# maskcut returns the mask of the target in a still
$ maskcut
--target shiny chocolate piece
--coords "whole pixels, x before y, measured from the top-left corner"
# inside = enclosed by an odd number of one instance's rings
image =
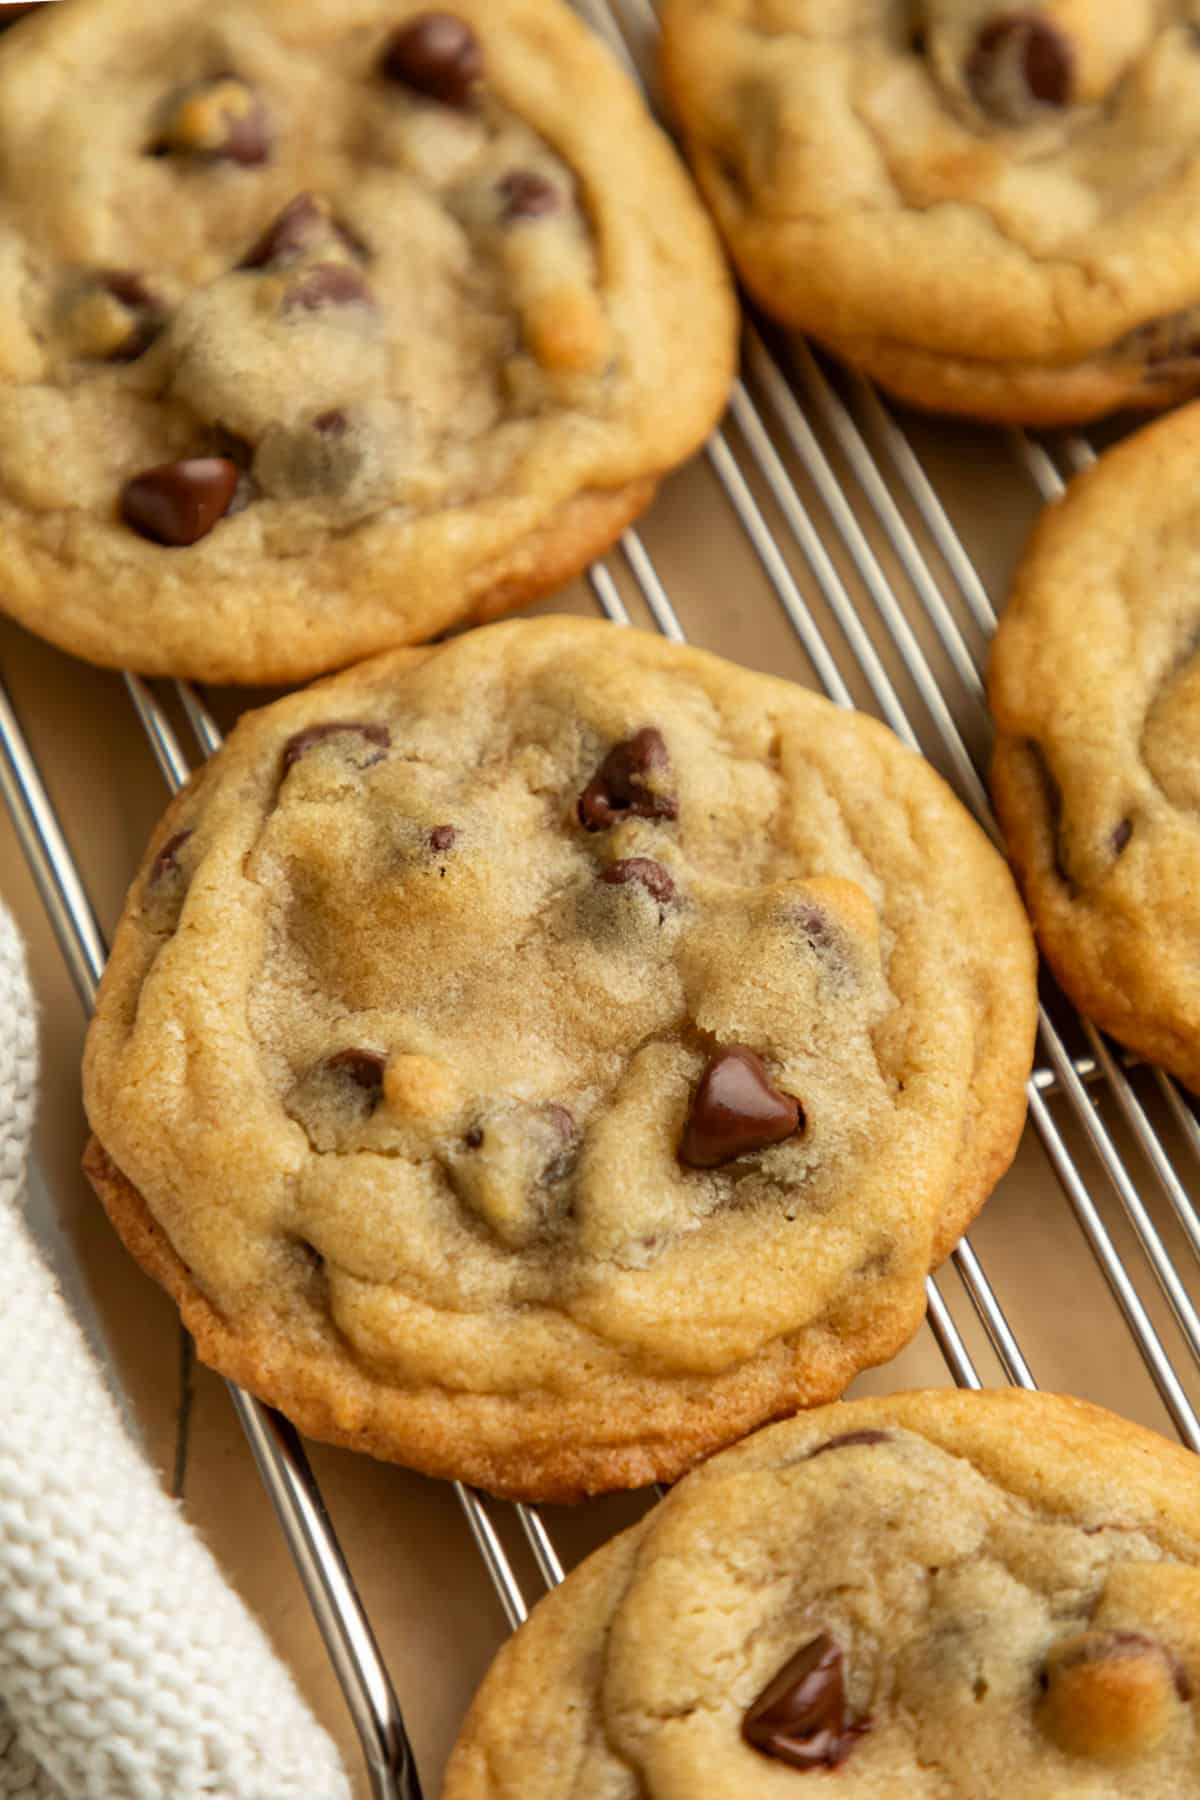
[[[437,853],[442,853],[452,849],[457,839],[457,829],[451,825],[441,825],[432,829],[429,835],[430,848]]]
[[[674,898],[675,888],[671,875],[663,865],[649,858],[635,857],[620,860],[601,870],[600,879],[605,884],[619,886],[634,884],[642,887],[656,899],[664,903]]]
[[[799,1770],[834,1769],[844,1762],[869,1725],[847,1723],[842,1651],[827,1633],[820,1633],[791,1658],[757,1698],[743,1718],[742,1737],[756,1751]]]
[[[564,199],[562,191],[557,185],[534,171],[526,170],[514,170],[500,180],[499,189],[503,207],[503,216],[508,222],[550,216],[562,210]]]
[[[675,795],[662,791],[663,778],[670,772],[669,754],[661,734],[655,727],[645,727],[611,749],[579,798],[577,811],[580,822],[589,831],[606,830],[626,815],[670,821],[678,816],[678,804]]]
[[[194,834],[190,828],[173,835],[160,849],[151,865],[148,877],[148,884],[153,887],[179,872],[178,855],[183,846]]]
[[[871,1428],[865,1428],[832,1437],[810,1452],[806,1460],[811,1460],[828,1452],[860,1445],[871,1445],[888,1441],[891,1434],[885,1431]]]
[[[322,263],[303,274],[285,293],[282,303],[283,312],[298,310],[314,311],[326,306],[358,305],[374,308],[374,297],[366,280],[357,269],[340,263]]]
[[[367,1094],[378,1098],[382,1090],[383,1076],[387,1058],[376,1052],[356,1047],[351,1047],[336,1053],[325,1061],[325,1068],[346,1077]]]
[[[764,1061],[748,1047],[735,1045],[718,1052],[710,1061],[694,1093],[679,1152],[681,1162],[696,1168],[715,1168],[791,1137],[804,1124],[804,1112],[796,1099],[779,1091],[772,1083]]]
[[[1074,72],[1072,44],[1050,21],[1034,12],[1014,11],[985,23],[976,38],[965,67],[968,91],[982,110],[1002,123],[1017,124],[1025,121],[1034,105],[1062,108],[1070,103]]]
[[[228,511],[238,485],[239,470],[229,458],[201,457],[163,464],[146,471],[127,482],[121,494],[120,510],[123,521],[145,538],[167,547],[188,547],[207,535]]]
[[[483,73],[482,49],[474,32],[468,22],[449,12],[431,11],[418,16],[395,31],[386,44],[379,67],[386,78],[449,107],[462,108],[469,106]]]
[[[313,725],[293,735],[285,744],[282,760],[282,776],[286,775],[297,761],[317,745],[334,736],[348,734],[360,737],[368,744],[376,747],[376,754],[370,756],[359,766],[370,767],[382,760],[391,743],[390,730],[379,722],[346,721],[338,720]]]

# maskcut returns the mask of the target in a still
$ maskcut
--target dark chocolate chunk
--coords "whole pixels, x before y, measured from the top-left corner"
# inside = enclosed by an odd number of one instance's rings
[[[439,853],[446,852],[454,846],[457,838],[457,829],[451,825],[441,825],[432,829],[429,835],[429,841],[431,849]]]
[[[479,41],[468,22],[449,12],[431,11],[420,15],[395,31],[385,46],[380,66],[384,76],[444,105],[459,108],[467,107],[483,74],[483,58]]]
[[[858,1445],[871,1445],[888,1441],[890,1436],[889,1432],[871,1428],[866,1428],[832,1437],[809,1453],[808,1461],[827,1452]]]
[[[328,1058],[325,1064],[326,1069],[345,1075],[359,1088],[377,1097],[381,1091],[387,1057],[373,1051],[355,1047],[345,1049]]]
[[[504,219],[510,221],[548,216],[561,210],[563,203],[562,189],[533,170],[513,170],[499,182],[499,191],[502,198]]]
[[[286,775],[295,763],[316,745],[331,737],[341,734],[352,734],[362,738],[369,744],[377,747],[377,753],[368,757],[360,766],[369,767],[382,760],[391,743],[390,731],[386,726],[376,722],[346,721],[330,721],[308,727],[294,735],[285,744],[282,761],[282,775]]]
[[[356,268],[341,263],[322,263],[304,273],[285,293],[282,303],[284,312],[299,309],[313,311],[325,306],[360,305],[370,307],[375,305],[374,297],[366,280]]]
[[[640,885],[656,899],[665,903],[674,897],[675,890],[674,883],[669,873],[663,865],[649,858],[635,857],[617,861],[602,870],[600,876],[601,881],[610,885]]]
[[[172,836],[156,855],[149,872],[148,881],[152,887],[179,871],[178,853],[193,834],[192,829],[187,829]]]
[[[790,1137],[805,1124],[803,1111],[796,1099],[779,1091],[772,1083],[764,1061],[750,1048],[735,1045],[718,1052],[710,1061],[694,1093],[679,1152],[681,1162],[697,1168],[714,1168]]]
[[[484,1140],[484,1130],[479,1127],[472,1127],[465,1133],[463,1141],[465,1147],[473,1150],[481,1147]]]
[[[827,1633],[819,1634],[792,1657],[757,1698],[743,1718],[742,1737],[756,1751],[801,1770],[832,1769],[844,1762],[869,1724],[847,1722],[842,1651]]]
[[[347,229],[333,218],[328,205],[310,192],[302,192],[293,197],[259,237],[238,266],[242,269],[253,269],[294,262],[325,244],[339,243],[357,254],[363,248]]]
[[[1118,856],[1126,849],[1133,835],[1133,823],[1128,817],[1118,823],[1112,832],[1111,842],[1114,855]]]
[[[160,465],[129,480],[122,491],[119,510],[124,521],[142,536],[167,547],[188,547],[209,533],[228,510],[238,485],[239,471],[230,459],[204,456]]]
[[[663,779],[670,771],[669,754],[660,732],[655,727],[645,727],[610,750],[579,798],[578,815],[583,826],[591,832],[608,829],[625,815],[664,820],[677,818],[678,804],[675,795],[662,791]]]
[[[966,81],[971,94],[981,109],[1002,123],[1022,123],[1033,103],[1060,109],[1070,103],[1074,71],[1074,57],[1070,41],[1047,19],[1034,12],[1014,11],[986,22],[978,33],[966,64]]]

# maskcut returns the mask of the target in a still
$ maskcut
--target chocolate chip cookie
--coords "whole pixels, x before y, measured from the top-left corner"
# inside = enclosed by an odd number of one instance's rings
[[[773,1426],[691,1474],[639,1524],[586,1560],[501,1652],[477,1697],[449,1766],[442,1800],[561,1800],[568,1794],[618,1800],[765,1800],[829,1793],[866,1800],[1184,1800],[1200,1791],[1200,1479],[1194,1454],[1079,1400],[1018,1392],[942,1393],[853,1402]]]
[[[1022,7],[993,0],[872,0],[836,7],[823,0],[665,0],[664,77],[697,174],[748,287],[769,313],[817,338],[905,399],[927,407],[999,420],[1048,424],[1088,420],[1118,407],[1160,408],[1200,389],[1200,8],[1191,0],[1056,0]]]
[[[1008,1164],[1022,1123],[1035,1005],[1032,938],[1006,866],[938,777],[881,726],[795,687],[647,635],[560,617],[487,627],[430,650],[395,652],[249,716],[167,812],[134,885],[100,994],[85,1067],[92,1180],[134,1254],[176,1297],[204,1358],[289,1413],[306,1432],[508,1493],[549,1498],[667,1478],[767,1417],[838,1394],[859,1368],[892,1355],[923,1318],[925,1272],[946,1254]]]
[[[1192,406],[1146,429],[1105,454],[1043,517],[1025,555],[992,654],[988,693],[999,730],[991,773],[996,806],[1045,956],[1080,1011],[1200,1093],[1200,779],[1195,748],[1200,740],[1200,611],[1195,578],[1200,551],[1200,503],[1195,499],[1193,472],[1200,447],[1200,407]]]
[[[733,366],[736,315],[720,250],[688,178],[626,77],[561,0],[464,0],[450,12],[389,0],[76,0],[42,9],[0,40],[0,608],[66,648],[100,663],[215,680],[288,682],[522,603],[569,578],[647,504],[660,475],[696,447],[719,413]]]

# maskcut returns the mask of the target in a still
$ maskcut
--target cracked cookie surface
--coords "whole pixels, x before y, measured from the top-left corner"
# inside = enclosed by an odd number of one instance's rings
[[[1200,8],[1191,0],[1050,0],[1025,7],[969,0],[666,0],[663,43],[664,79],[694,167],[745,281],[767,311],[822,342],[910,402],[985,418],[1047,424],[1083,421],[1121,407],[1159,408],[1198,391],[1200,380]]]
[[[795,687],[642,634],[570,618],[490,626],[427,651],[395,652],[249,716],[171,807],[148,850],[118,931],[88,1044],[85,1078],[93,1180],[132,1250],[175,1293],[204,1358],[283,1408],[307,1431],[506,1492],[555,1496],[667,1478],[764,1418],[838,1394],[859,1368],[894,1353],[923,1317],[925,1272],[946,1254],[1010,1161],[1023,1117],[1035,1004],[1031,934],[1005,865],[934,772],[881,726]]]
[[[690,1474],[644,1520],[583,1563],[502,1650],[476,1698],[448,1770],[442,1800],[784,1800],[833,1791],[849,1800],[1009,1800],[1182,1800],[1200,1788],[1200,1505],[1194,1454],[1081,1401],[1019,1392],[911,1394],[834,1406],[770,1428]]]
[[[1032,537],[995,640],[989,674],[989,700],[999,728],[991,775],[996,807],[1046,958],[1072,1001],[1105,1029],[1200,1092],[1200,778],[1196,748],[1200,740],[1200,605],[1195,587],[1200,550],[1200,508],[1193,491],[1193,471],[1200,448],[1200,405],[1153,424],[1106,453],[1044,515]]]
[[[519,604],[567,580],[649,501],[657,478],[699,444],[720,410],[732,371],[737,321],[722,256],[686,174],[613,59],[560,0],[469,0],[447,13],[399,0],[74,0],[43,10],[0,39],[0,405],[0,605],[29,627],[93,661],[214,680],[291,681]]]

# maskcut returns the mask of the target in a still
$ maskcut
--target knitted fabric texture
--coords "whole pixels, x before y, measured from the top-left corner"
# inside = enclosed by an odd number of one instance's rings
[[[0,1792],[4,1800],[335,1800],[349,1800],[350,1789],[333,1744],[314,1722],[266,1639],[127,1437],[112,1398],[24,1224],[20,1205],[34,1106],[36,1063],[33,1005],[15,928],[0,907],[0,1267],[5,1272],[0,1324]]]

